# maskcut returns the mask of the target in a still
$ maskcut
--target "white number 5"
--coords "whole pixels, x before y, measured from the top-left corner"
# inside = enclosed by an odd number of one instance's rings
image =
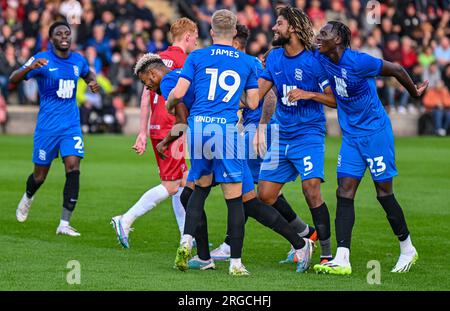
[[[305,168],[304,169],[305,173],[311,170],[312,170],[313,166],[312,162],[310,162],[311,158],[311,156],[308,156],[303,158],[304,166]]]

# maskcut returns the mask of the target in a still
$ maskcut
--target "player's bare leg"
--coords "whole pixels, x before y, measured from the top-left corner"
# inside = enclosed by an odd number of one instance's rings
[[[396,272],[400,273],[404,272],[408,272],[412,265],[414,265],[418,258],[418,253],[412,243],[410,235],[402,209],[394,196],[393,189],[392,180],[382,182],[374,182],[377,193],[377,198],[384,210],[387,218],[394,233],[398,237],[400,245],[400,255],[398,260],[391,272]]]
[[[20,201],[16,210],[16,217],[19,222],[25,222],[28,216],[29,211],[31,207],[34,196],[37,191],[44,182],[49,172],[50,166],[44,166],[34,165],[34,173],[30,174],[27,180],[26,187],[26,191],[23,195],[21,201]]]
[[[321,254],[320,258],[321,263],[332,259],[331,243],[330,219],[329,212],[327,206],[322,197],[320,188],[321,186],[321,178],[312,178],[302,182],[302,190],[306,200],[311,213],[314,225],[321,247]]]
[[[56,234],[66,235],[73,236],[81,236],[74,228],[70,226],[70,220],[78,199],[79,189],[80,163],[81,158],[76,156],[68,156],[63,159],[65,167],[66,176],[66,180],[63,193],[63,206],[61,218],[59,225],[56,231]]]

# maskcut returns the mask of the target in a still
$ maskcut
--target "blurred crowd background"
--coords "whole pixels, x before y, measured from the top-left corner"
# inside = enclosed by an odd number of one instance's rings
[[[72,48],[84,54],[90,65],[97,74],[102,90],[101,94],[91,94],[81,80],[77,94],[84,132],[97,132],[105,121],[103,116],[109,116],[112,131],[119,131],[126,121],[124,107],[136,106],[143,86],[133,75],[133,66],[137,58],[145,52],[159,52],[165,50],[170,43],[168,35],[171,21],[179,16],[186,16],[196,21],[199,27],[199,47],[210,44],[209,32],[211,17],[216,9],[226,8],[236,13],[239,22],[251,30],[247,53],[260,57],[270,48],[273,34],[271,29],[276,19],[276,8],[287,5],[295,6],[304,10],[310,16],[316,32],[329,20],[338,20],[347,24],[352,32],[352,48],[366,52],[376,57],[401,64],[412,76],[415,82],[430,80],[429,90],[421,100],[415,100],[392,78],[380,78],[377,82],[380,97],[389,113],[422,115],[421,132],[445,136],[450,124],[450,0],[388,0],[384,1],[330,0],[275,0],[176,0],[170,1],[174,14],[153,13],[150,9],[151,0],[46,0],[0,0],[0,125],[6,121],[6,105],[38,105],[37,83],[31,79],[18,85],[11,85],[8,80],[9,75],[36,53],[49,48],[48,27],[54,20],[66,18],[72,25]],[[367,9],[367,3],[379,4],[381,15],[377,24],[367,17],[374,9]]]

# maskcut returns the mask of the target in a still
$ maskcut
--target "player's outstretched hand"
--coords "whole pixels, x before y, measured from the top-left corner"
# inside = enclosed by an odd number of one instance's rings
[[[32,70],[41,68],[47,65],[48,64],[48,60],[44,58],[40,58],[36,60],[30,65],[30,67]]]
[[[163,158],[163,161],[166,157],[164,153],[166,152],[168,148],[168,144],[164,141],[166,140],[163,140],[157,144],[156,148],[158,153],[162,160]]]
[[[141,133],[137,136],[135,144],[132,147],[132,148],[138,155],[142,155],[145,151],[146,150],[147,138],[146,133]]]
[[[312,98],[312,94],[309,92],[297,88],[292,90],[287,94],[288,100],[290,102],[295,102],[299,100],[308,100]]]
[[[254,137],[253,142],[253,146],[254,150],[260,157],[264,157],[265,154],[267,150],[266,137],[267,125],[265,124],[260,124]]]
[[[429,81],[427,80],[425,81],[424,82],[420,84],[415,86],[416,88],[416,97],[420,97],[425,91],[427,88],[429,84]]]
[[[92,80],[94,81],[90,81],[88,85],[90,89],[93,93],[98,93],[100,89],[100,87],[97,82],[98,81]]]

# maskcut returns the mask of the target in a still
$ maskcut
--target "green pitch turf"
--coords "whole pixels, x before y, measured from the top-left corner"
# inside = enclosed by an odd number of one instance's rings
[[[71,223],[83,236],[76,238],[55,235],[61,211],[64,177],[63,166],[59,160],[55,161],[46,182],[37,194],[27,222],[19,224],[15,218],[15,209],[25,189],[25,181],[31,171],[32,136],[0,136],[0,290],[286,290],[450,290],[449,267],[448,263],[450,211],[450,140],[435,138],[400,138],[396,140],[396,148],[399,177],[395,179],[396,196],[404,209],[412,237],[421,258],[408,274],[393,274],[389,272],[397,260],[399,246],[377,201],[372,183],[368,174],[361,184],[356,199],[356,216],[351,255],[353,274],[347,277],[295,273],[295,265],[279,265],[278,261],[284,258],[290,246],[283,239],[251,219],[246,226],[243,260],[252,276],[244,278],[233,278],[228,275],[228,263],[219,262],[217,271],[189,271],[184,273],[172,268],[179,239],[179,235],[170,200],[163,203],[136,222],[130,239],[131,249],[125,250],[119,246],[109,222],[111,217],[123,213],[148,189],[158,183],[157,168],[151,150],[141,157],[134,154],[131,149],[135,137],[109,136],[87,136],[85,140],[86,159],[81,164],[81,190],[78,204]],[[222,242],[226,229],[226,207],[219,188],[214,189],[206,203],[209,226],[210,240],[215,246]],[[334,229],[336,175],[335,168],[340,139],[327,138],[326,169],[327,182],[321,187],[332,216],[333,248],[335,248]],[[284,193],[301,217],[311,223],[311,218],[298,182],[286,185]],[[78,260],[81,271],[81,285],[69,285],[66,280],[68,271],[67,265],[70,260]],[[381,285],[368,285],[368,261],[377,260],[381,268]],[[316,264],[319,256],[317,251],[313,258]]]

